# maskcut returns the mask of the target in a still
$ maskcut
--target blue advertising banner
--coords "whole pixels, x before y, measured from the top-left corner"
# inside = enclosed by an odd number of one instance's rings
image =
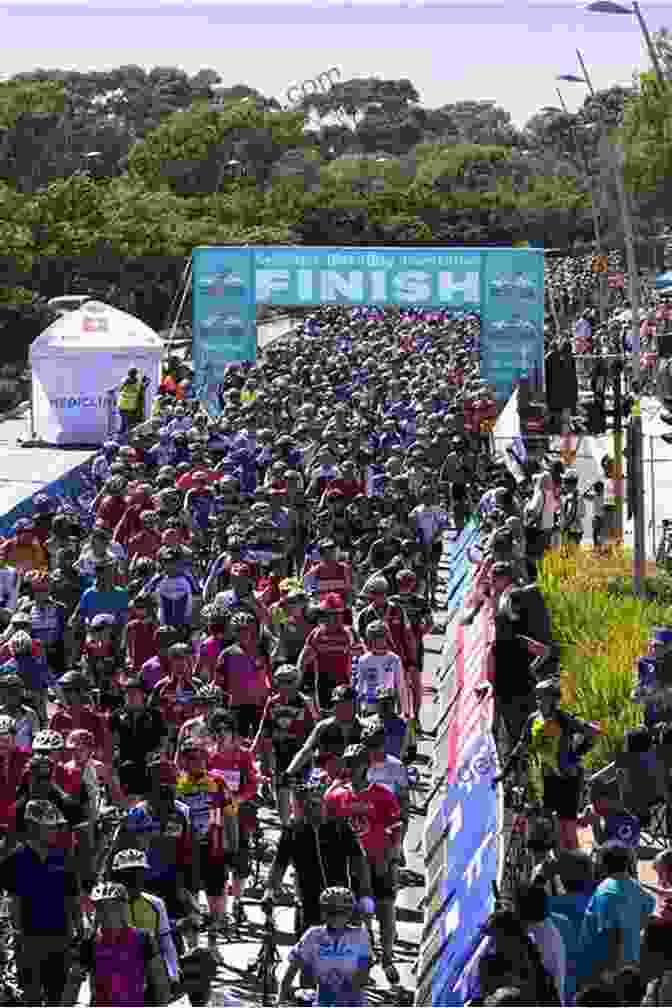
[[[195,394],[211,411],[219,412],[217,392],[226,366],[233,362],[256,360],[256,304],[254,290],[254,259],[251,249],[238,247],[196,248],[193,253],[193,353]]]
[[[508,398],[514,384],[524,373],[541,385],[543,362],[544,272],[542,250],[531,249],[302,247],[298,246],[252,247],[197,247],[193,253],[193,312],[194,362],[197,393],[209,403],[216,404],[216,386],[227,363],[256,359],[255,319],[257,303],[280,306],[326,305],[426,307],[478,313],[481,318],[481,353],[484,378],[495,386],[499,400]]]
[[[488,250],[485,257],[484,294],[482,306],[481,339],[481,368],[484,379],[500,390],[507,390],[507,396],[522,376],[528,376],[537,388],[543,388],[544,330],[544,256],[537,249],[498,250]]]

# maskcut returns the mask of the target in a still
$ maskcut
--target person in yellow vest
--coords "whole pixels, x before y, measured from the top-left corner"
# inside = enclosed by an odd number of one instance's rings
[[[120,435],[126,435],[130,429],[143,419],[144,411],[145,388],[149,384],[149,380],[145,375],[140,380],[137,368],[131,368],[120,387],[117,399],[117,406],[121,420]]]

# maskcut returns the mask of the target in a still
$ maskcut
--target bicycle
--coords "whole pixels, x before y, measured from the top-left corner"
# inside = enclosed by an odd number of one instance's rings
[[[278,990],[277,969],[281,961],[277,943],[277,933],[273,913],[273,906],[267,904],[262,906],[264,914],[263,936],[258,956],[248,964],[248,971],[261,987],[262,1005],[268,1005],[272,1003],[270,999]]]
[[[501,887],[506,895],[513,896],[520,885],[529,882],[534,871],[555,847],[556,824],[553,816],[546,811],[540,802],[531,802],[527,800],[526,789],[520,785],[509,788],[505,801],[505,807],[510,807],[511,815],[510,834],[505,856]]]

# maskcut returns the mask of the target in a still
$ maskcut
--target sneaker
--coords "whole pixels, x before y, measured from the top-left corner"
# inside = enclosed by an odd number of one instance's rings
[[[383,959],[382,966],[387,982],[391,985],[397,985],[400,981],[400,977],[399,973],[391,959]]]

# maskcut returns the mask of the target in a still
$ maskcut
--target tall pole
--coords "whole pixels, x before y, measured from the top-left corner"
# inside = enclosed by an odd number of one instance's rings
[[[632,6],[642,32],[657,79],[661,89],[665,89],[666,84],[658,54],[655,48],[644,17],[637,0],[633,0]]]
[[[605,273],[599,273],[599,307],[600,323],[604,323],[606,311],[607,287],[607,277]],[[597,246],[598,254],[602,255],[602,244],[599,233],[599,224],[598,215],[596,207],[597,196],[593,188],[592,179],[589,175],[591,187],[591,194],[592,200],[594,225],[596,230]],[[577,47],[576,52],[577,58],[587,87],[588,87],[591,97],[595,98],[595,90],[590,76],[581,52]],[[588,173],[588,167],[586,161],[586,170]]]
[[[624,230],[629,291],[632,314],[632,388],[634,400],[631,419],[631,435],[633,444],[632,461],[635,471],[630,475],[633,488],[633,513],[634,535],[633,578],[635,595],[643,595],[646,553],[644,509],[644,482],[642,445],[643,435],[640,400],[641,380],[641,358],[639,292],[639,279],[637,267],[633,223],[623,175],[624,152],[620,144],[616,147],[615,173],[620,209]]]

